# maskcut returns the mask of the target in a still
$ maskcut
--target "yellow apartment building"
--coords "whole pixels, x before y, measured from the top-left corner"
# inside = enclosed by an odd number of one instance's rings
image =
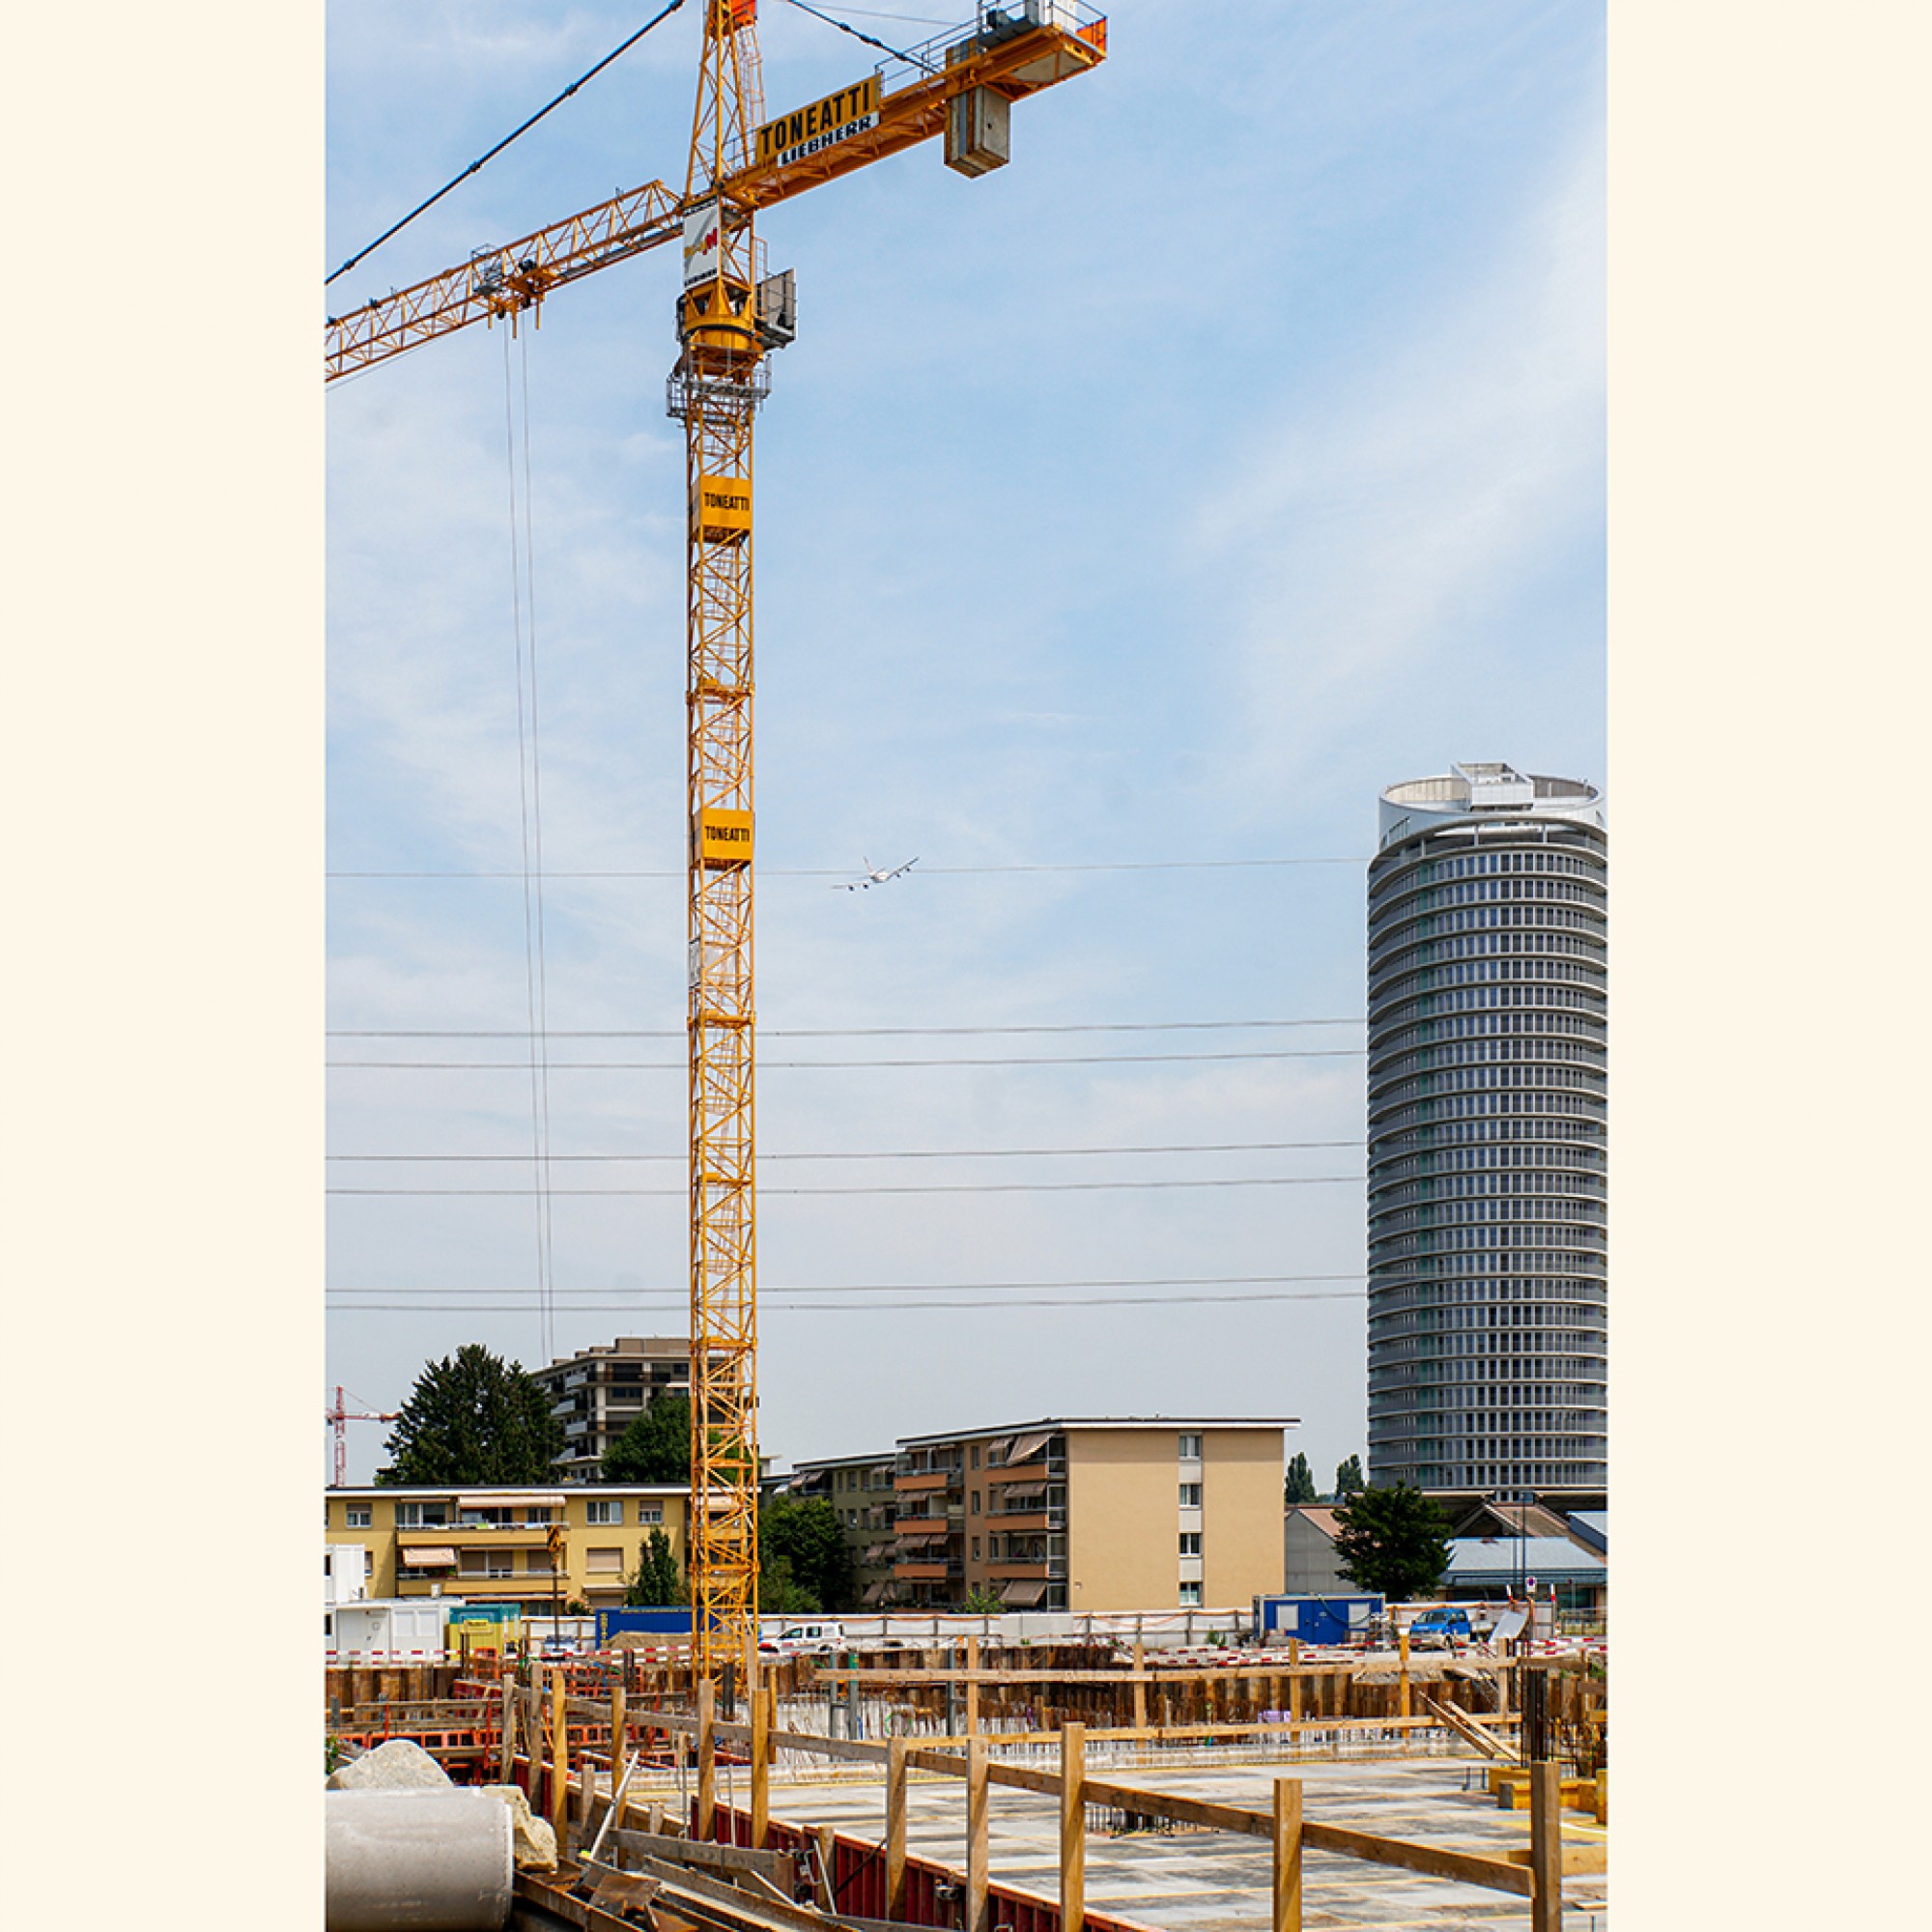
[[[341,1488],[326,1492],[327,1543],[363,1545],[368,1597],[459,1597],[469,1603],[523,1605],[534,1614],[578,1600],[594,1608],[619,1605],[653,1529],[664,1531],[680,1570],[684,1562],[688,1491],[680,1485],[570,1487],[552,1488]],[[561,1568],[552,1558],[552,1529],[560,1530]]]
[[[1254,1596],[1281,1589],[1284,1435],[1295,1418],[1057,1418],[899,1440],[895,1475],[894,1597],[919,1607],[956,1607],[970,1596],[997,1597],[1006,1607],[1100,1612],[1248,1605]]]

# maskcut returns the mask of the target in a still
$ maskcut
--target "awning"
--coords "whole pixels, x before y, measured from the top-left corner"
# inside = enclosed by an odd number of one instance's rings
[[[1010,1463],[1024,1463],[1030,1461],[1043,1449],[1048,1439],[1048,1433],[1043,1432],[1023,1436],[1016,1439],[1007,1460]]]
[[[950,1527],[943,1523],[928,1527],[901,1528],[898,1532],[898,1542],[903,1543],[927,1543],[945,1539],[952,1533]]]
[[[1045,1485],[1036,1481],[1009,1486],[1001,1489],[1002,1507],[1009,1510],[1036,1505],[1043,1507],[1046,1494]]]
[[[877,1603],[885,1594],[888,1585],[882,1581],[876,1581],[867,1586],[864,1595],[864,1601],[868,1604]]]
[[[566,1502],[566,1495],[560,1491],[521,1492],[488,1492],[459,1494],[456,1499],[458,1508],[466,1510],[497,1509],[562,1508]]]
[[[400,1551],[401,1560],[407,1566],[416,1568],[455,1567],[457,1561],[457,1553],[454,1548],[439,1546],[425,1547],[405,1545]]]
[[[1043,1597],[1048,1587],[1044,1579],[1010,1579],[1003,1585],[1003,1601],[1008,1604],[1026,1605],[1037,1604]]]

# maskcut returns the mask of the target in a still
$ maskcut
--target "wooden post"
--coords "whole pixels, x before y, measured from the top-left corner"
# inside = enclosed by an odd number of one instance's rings
[[[754,1665],[751,1691],[751,1845],[753,1850],[763,1850],[767,1839],[770,1761],[771,1749],[767,1689],[758,1666]]]
[[[715,1686],[707,1675],[698,1680],[696,1700],[698,1724],[697,1745],[696,1838],[708,1842],[714,1837],[715,1816],[716,1749],[715,1723]]]
[[[1285,1776],[1275,1779],[1273,1807],[1272,1932],[1302,1932],[1302,1791],[1300,1778]]]
[[[965,1691],[965,1730],[970,1737],[979,1731],[980,1688],[975,1675],[969,1675]],[[966,1667],[969,1673],[977,1673],[979,1665],[980,1640],[977,1635],[968,1635],[965,1642]]]
[[[1138,1674],[1145,1671],[1145,1644],[1137,1635],[1133,1653],[1133,1666],[1137,1675],[1133,1687],[1133,1727],[1138,1730],[1146,1730],[1148,1721],[1148,1687],[1144,1678]]]
[[[989,1859],[987,1747],[983,1738],[976,1735],[967,1742],[967,1889],[964,1932],[989,1932],[988,1897]]]
[[[1531,1899],[1531,1932],[1561,1932],[1562,1909],[1561,1890],[1562,1869],[1559,1766],[1553,1761],[1540,1760],[1529,1767],[1530,1843],[1533,1889]]]
[[[517,1733],[518,1689],[513,1675],[506,1674],[501,1681],[502,1702],[502,1723],[499,1752],[498,1782],[509,1783],[513,1779]]]
[[[889,1739],[886,1782],[886,1918],[901,1919],[904,1912],[907,1848],[907,1738],[896,1734]]]
[[[1400,1698],[1399,1715],[1406,1719],[1411,1716],[1409,1670],[1409,1635],[1406,1627],[1398,1634]]]
[[[1299,1722],[1304,1717],[1304,1679],[1297,1665],[1293,1662],[1289,1678],[1289,1710],[1291,1722]],[[1297,1647],[1292,1638],[1292,1648]]]
[[[828,1915],[835,1911],[837,1895],[834,1880],[834,1870],[836,1862],[836,1828],[830,1825],[821,1825],[816,1830],[815,1837],[819,1874],[819,1888],[822,1910]]]
[[[568,1762],[567,1717],[564,1671],[560,1665],[553,1665],[551,1672],[550,1723],[551,1733],[549,1804],[550,1819],[554,1834],[559,1861],[565,1858],[567,1832]]]
[[[587,1749],[581,1746],[577,1757],[579,1784],[577,1796],[577,1825],[580,1849],[588,1847],[596,1784],[594,1763]]]
[[[1606,1767],[1599,1769],[1595,1776],[1594,1813],[1598,1825],[1606,1825],[1608,1821],[1608,1773]]]
[[[627,1687],[621,1679],[613,1684],[611,1702],[611,1796],[613,1804],[629,1755],[628,1733]],[[622,1828],[622,1819],[612,1819],[612,1830]]]
[[[1061,1732],[1060,1848],[1060,1932],[1084,1932],[1085,1805],[1084,1801],[1084,1723],[1064,1723]]]

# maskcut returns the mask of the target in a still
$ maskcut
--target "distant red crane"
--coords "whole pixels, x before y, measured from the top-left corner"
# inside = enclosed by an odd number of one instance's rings
[[[398,1412],[350,1411],[345,1406],[345,1391],[341,1385],[336,1385],[334,1406],[326,1412],[326,1420],[333,1425],[333,1488],[343,1488],[346,1480],[346,1423],[351,1420],[384,1422],[399,1419]]]

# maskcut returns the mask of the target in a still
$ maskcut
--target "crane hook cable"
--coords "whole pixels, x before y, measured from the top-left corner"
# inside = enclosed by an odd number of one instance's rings
[[[461,172],[325,278],[325,288],[342,275],[497,156],[683,5],[683,0],[670,0],[658,14],[545,105]]]

